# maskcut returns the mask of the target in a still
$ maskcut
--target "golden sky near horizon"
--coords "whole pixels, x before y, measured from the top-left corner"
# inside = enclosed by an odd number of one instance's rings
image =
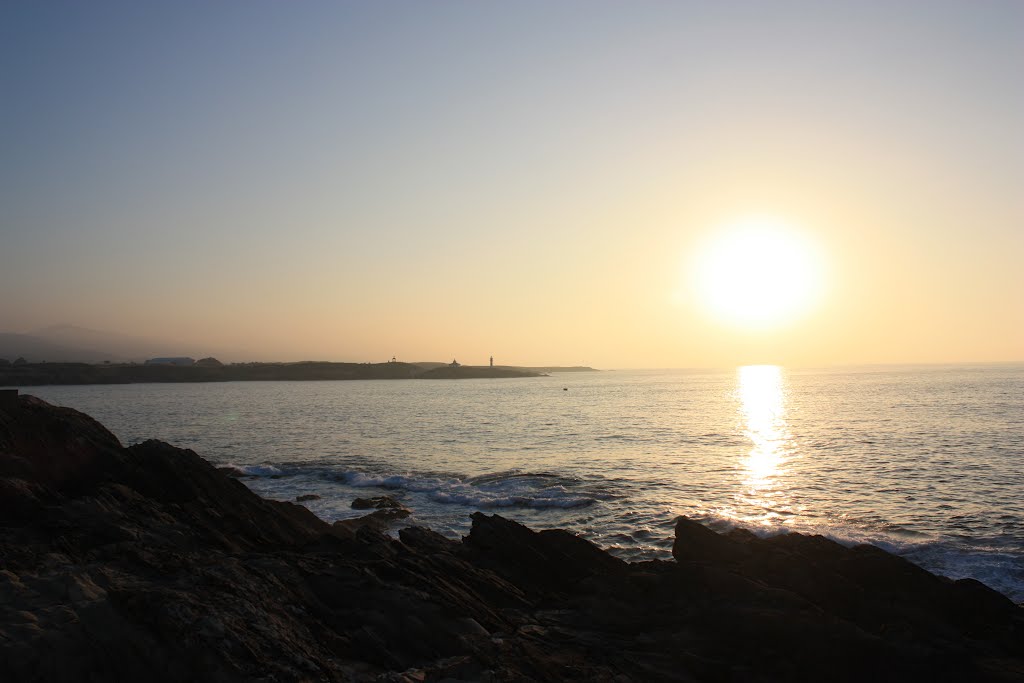
[[[700,367],[758,363],[793,365],[1024,360],[1024,89],[1016,75],[1024,61],[1024,6],[1011,2],[949,3],[689,3],[682,2],[403,6],[238,4],[141,8],[99,3],[55,13],[27,6],[5,9],[2,79],[12,98],[0,112],[5,153],[0,161],[0,333],[64,323],[176,341],[182,353],[236,360],[436,360],[610,367]]]

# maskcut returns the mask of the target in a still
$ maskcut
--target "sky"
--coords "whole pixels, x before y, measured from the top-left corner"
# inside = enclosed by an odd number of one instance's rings
[[[1014,1],[778,2],[41,2],[0,4],[0,332],[26,332],[65,323],[180,343],[181,352],[233,360],[449,360],[467,363],[617,367],[713,367],[757,363],[815,366],[847,364],[1024,360],[1024,23],[1024,3]],[[808,244],[814,298],[798,315],[754,326],[722,317],[694,279],[717,236],[759,215]],[[755,294],[784,270],[755,266],[759,279],[719,272]]]

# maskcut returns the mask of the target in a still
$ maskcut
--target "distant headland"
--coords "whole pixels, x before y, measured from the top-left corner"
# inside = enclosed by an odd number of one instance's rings
[[[394,360],[382,363],[355,363],[308,361],[294,362],[222,363],[213,358],[197,360],[181,357],[153,358],[145,363],[31,363],[23,360],[0,362],[0,386],[78,385],[90,384],[165,383],[243,381],[305,381],[328,380],[516,378],[538,377],[554,372],[596,371],[588,367],[544,367],[476,366],[435,362],[407,363]]]

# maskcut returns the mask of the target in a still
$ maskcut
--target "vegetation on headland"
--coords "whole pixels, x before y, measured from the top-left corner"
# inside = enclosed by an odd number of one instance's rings
[[[224,364],[201,361],[193,365],[183,366],[159,364],[18,363],[0,366],[0,386],[207,382],[240,381],[287,381],[395,379],[446,379],[536,377],[544,373],[538,368],[470,366],[453,367],[442,364],[425,365],[399,362],[371,363],[348,363],[309,361],[289,363],[246,363]],[[548,368],[544,371],[577,371],[585,368]]]

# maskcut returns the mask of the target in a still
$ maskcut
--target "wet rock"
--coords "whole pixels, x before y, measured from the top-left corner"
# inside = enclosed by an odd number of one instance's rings
[[[404,509],[404,506],[396,499],[390,496],[384,495],[380,496],[367,498],[356,498],[351,504],[352,509]]]
[[[216,470],[229,477],[236,478],[245,478],[251,476],[238,468],[227,466],[221,466],[216,468]]]
[[[512,578],[514,583],[528,585],[535,590],[557,592],[572,588],[587,577],[622,574],[627,568],[626,562],[612,556],[588,541],[564,530],[547,530],[536,532],[520,524],[496,515],[488,516],[478,512],[472,515],[473,524],[470,533],[464,540],[476,560]]]
[[[747,538],[740,539],[718,534],[699,523],[683,516],[676,519],[675,538],[672,552],[674,558],[678,561],[728,562],[737,561],[749,555],[749,549],[746,544]]]
[[[399,538],[406,547],[427,553],[445,552],[450,553],[458,551],[459,543],[424,527],[407,527],[399,531]]]
[[[358,518],[335,521],[332,526],[336,531],[355,532],[364,528],[379,530],[386,530],[392,522],[410,516],[410,511],[403,509],[382,509]]]
[[[303,502],[317,500],[321,499],[321,496],[314,494],[303,494],[296,497],[296,502]]]

